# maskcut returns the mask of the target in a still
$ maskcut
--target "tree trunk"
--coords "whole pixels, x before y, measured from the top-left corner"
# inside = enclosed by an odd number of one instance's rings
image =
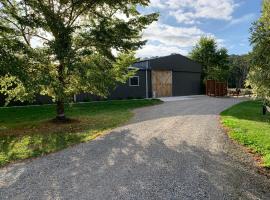
[[[60,85],[61,90],[58,95],[58,100],[56,102],[56,114],[57,112],[56,120],[60,122],[65,122],[67,120],[65,116],[64,109],[64,97],[63,99],[64,94],[64,92],[63,94],[65,84],[64,81],[64,65],[62,64],[60,64],[58,68],[58,78]]]
[[[263,106],[263,110],[262,108],[263,114],[264,115],[266,115],[267,111],[267,108],[264,104]]]
[[[58,120],[56,121],[66,121],[66,119],[64,111],[64,101],[57,101],[56,109],[57,113],[56,119]]]

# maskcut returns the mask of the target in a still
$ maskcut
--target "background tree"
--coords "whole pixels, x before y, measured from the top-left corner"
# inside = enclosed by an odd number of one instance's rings
[[[253,25],[251,29],[251,44],[253,45],[253,49],[250,69],[247,84],[251,86],[253,91],[255,95],[262,98],[269,103],[270,99],[270,0],[264,0],[263,5],[261,17]]]
[[[146,43],[141,40],[141,31],[158,18],[157,14],[142,15],[137,11],[137,6],[145,6],[149,5],[149,0],[31,0],[1,0],[0,5],[0,54],[1,58],[0,65],[0,93],[6,95],[7,103],[13,100],[25,101],[34,99],[37,94],[48,95],[57,103],[57,119],[65,121],[64,108],[64,103],[69,101],[74,94],[85,92],[100,96],[106,96],[115,85],[120,82],[125,82],[130,73],[128,67],[135,61],[133,52]],[[117,56],[112,52],[118,52]]]
[[[202,80],[210,79],[219,80],[227,80],[228,73],[229,67],[229,63],[227,50],[224,48],[218,48],[217,43],[214,38],[208,37],[202,37],[192,50],[189,55],[192,59],[196,61],[202,65]]]
[[[249,70],[250,55],[230,55],[229,58],[229,66],[228,83],[229,87],[234,88],[244,88],[245,86],[245,81],[246,81]]]

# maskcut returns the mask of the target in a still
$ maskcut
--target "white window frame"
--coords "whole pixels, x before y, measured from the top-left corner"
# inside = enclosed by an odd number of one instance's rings
[[[140,80],[139,76],[133,76],[129,78],[129,86],[133,87],[137,87],[140,86]],[[131,83],[131,79],[134,78],[138,78],[138,84],[136,85],[132,85]]]

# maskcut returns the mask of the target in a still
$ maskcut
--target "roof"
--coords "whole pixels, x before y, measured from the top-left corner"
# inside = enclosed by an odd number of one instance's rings
[[[171,55],[160,57],[152,58],[139,61],[133,64],[133,67],[135,67],[143,70],[148,69],[165,70],[183,71],[192,72],[201,72],[202,67],[201,66],[200,64],[182,55],[178,54],[171,54]]]
[[[142,62],[152,60],[156,60],[157,59],[169,57],[177,55],[179,55],[184,57],[186,57],[180,54],[174,53],[175,54],[171,54],[166,56],[156,56],[148,58],[145,58],[137,62]]]

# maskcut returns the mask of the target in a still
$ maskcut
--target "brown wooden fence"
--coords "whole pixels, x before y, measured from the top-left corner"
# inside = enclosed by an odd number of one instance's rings
[[[221,82],[214,80],[207,80],[206,83],[206,95],[211,96],[226,96],[227,94],[227,83],[225,82]]]

